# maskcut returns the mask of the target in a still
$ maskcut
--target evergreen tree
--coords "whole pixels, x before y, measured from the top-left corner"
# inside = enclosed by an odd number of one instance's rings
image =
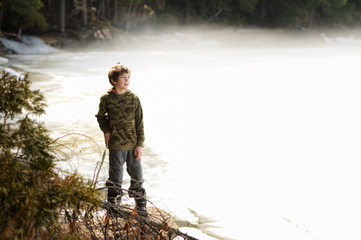
[[[34,28],[43,29],[41,30],[46,30],[48,25],[44,17],[40,11],[43,5],[42,0],[1,0],[1,9],[3,17],[2,22],[2,27],[5,29],[0,29],[1,30],[13,31],[17,31],[20,36],[23,29]]]
[[[322,3],[320,10],[320,13],[325,21],[324,25],[325,24],[331,25],[338,24],[349,24],[353,23],[353,13],[355,9],[355,3],[349,3],[348,0],[323,0]]]
[[[39,91],[30,89],[30,82],[27,76],[17,78],[1,69],[0,76],[0,207],[0,239],[52,239],[52,236],[57,236],[56,239],[76,234],[74,229],[61,226],[59,220],[64,212],[69,212],[74,216],[80,215],[81,210],[90,216],[92,211],[100,204],[99,193],[92,187],[91,183],[85,183],[77,174],[65,175],[55,170],[55,159],[52,147],[52,140],[49,136],[47,129],[34,118],[44,113],[46,104],[44,97]]]

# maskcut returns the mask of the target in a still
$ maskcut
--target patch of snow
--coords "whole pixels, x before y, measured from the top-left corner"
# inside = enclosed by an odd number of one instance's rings
[[[10,73],[10,75],[15,76],[18,78],[23,78],[23,75],[20,73],[10,68],[4,67],[2,67],[5,71]],[[1,77],[1,73],[0,71],[0,75]]]
[[[7,63],[9,60],[7,58],[1,57],[0,58],[0,65]]]
[[[34,36],[31,36],[23,35],[20,42],[18,41],[11,40],[4,38],[0,38],[0,41],[4,46],[7,50],[20,54],[43,54],[60,52],[61,50],[58,49],[50,46],[45,43],[42,39]]]
[[[361,44],[361,39],[358,39],[351,35],[347,37],[327,37],[326,34],[322,33],[319,35],[327,42],[325,43],[336,44],[340,43],[343,44]]]

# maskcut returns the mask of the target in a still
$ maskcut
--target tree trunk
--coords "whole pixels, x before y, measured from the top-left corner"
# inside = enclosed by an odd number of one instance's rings
[[[106,15],[105,8],[105,0],[99,0],[98,3],[98,8],[97,19],[101,20],[105,20],[105,13]]]
[[[0,32],[2,32],[2,27],[3,13],[3,9],[1,9],[0,12]]]
[[[65,31],[65,8],[66,0],[60,0],[59,17],[59,31],[62,33],[66,32]]]
[[[111,2],[111,0],[106,0],[105,3],[105,9],[106,15],[106,19],[111,19],[112,15]]]
[[[201,8],[200,13],[201,11],[201,16],[202,18],[206,16],[208,8],[207,6],[207,2],[206,0],[202,0],[201,4]]]
[[[167,0],[163,0],[161,3],[161,8],[160,6],[161,14],[163,14],[164,13]]]
[[[87,0],[82,0],[81,16],[81,24],[83,27],[87,26]]]
[[[165,0],[163,0],[162,5],[160,9],[161,9],[161,14],[163,14],[164,13],[167,1]]]
[[[266,15],[267,0],[262,0],[261,16],[262,21],[265,19]]]
[[[116,22],[118,17],[118,0],[113,0],[113,9],[112,18],[113,22]]]
[[[185,22],[188,23],[189,21],[189,6],[190,8],[189,3],[190,3],[189,0],[185,0]]]
[[[313,9],[314,8],[310,7],[308,9],[308,28],[312,28],[311,27],[313,23]]]

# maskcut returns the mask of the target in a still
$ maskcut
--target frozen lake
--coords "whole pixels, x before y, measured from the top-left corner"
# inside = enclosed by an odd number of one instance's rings
[[[121,36],[112,44],[98,45],[79,51],[48,54],[16,55],[9,56],[9,67],[30,72],[34,88],[40,88],[47,98],[49,107],[43,119],[55,138],[75,131],[92,137],[103,150],[103,137],[95,118],[100,96],[110,87],[106,73],[118,60],[132,69],[131,90],[139,96],[143,105],[146,139],[145,155],[143,161],[145,172],[145,186],[151,201],[160,206],[165,206],[180,220],[189,221],[192,228],[182,229],[201,239],[306,239],[310,240],[361,239],[361,195],[357,192],[361,181],[359,170],[361,135],[361,84],[358,78],[361,59],[361,39],[348,34],[308,33],[290,33],[277,30],[273,31],[225,29],[206,31],[186,29]],[[99,157],[99,152],[93,156],[79,157],[78,170],[90,178]],[[106,179],[106,165],[100,178]]]

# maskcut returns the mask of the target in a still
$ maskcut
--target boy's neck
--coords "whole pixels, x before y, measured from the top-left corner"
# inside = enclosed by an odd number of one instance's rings
[[[120,95],[128,91],[128,89],[121,89],[114,87],[113,86],[113,91],[119,95]]]

